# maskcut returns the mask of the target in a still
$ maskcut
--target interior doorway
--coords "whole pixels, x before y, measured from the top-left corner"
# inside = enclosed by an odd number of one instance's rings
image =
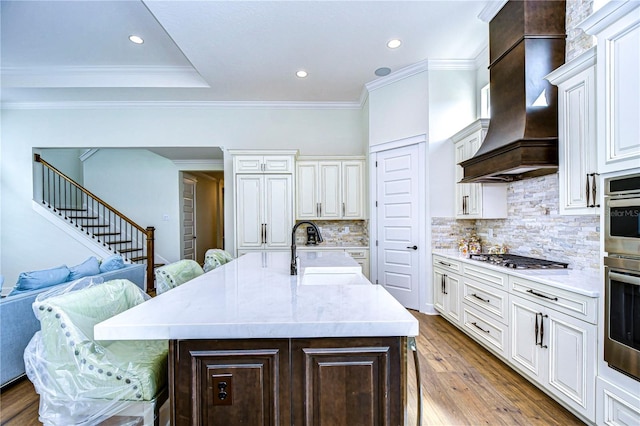
[[[181,255],[182,259],[192,259],[201,264],[204,262],[204,256],[207,250],[213,248],[224,248],[224,171],[190,171],[181,173],[180,182],[180,201],[181,223],[180,231]]]

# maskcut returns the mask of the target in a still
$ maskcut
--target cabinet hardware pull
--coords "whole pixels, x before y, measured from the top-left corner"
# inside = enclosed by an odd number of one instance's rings
[[[344,217],[346,213],[345,214],[346,210],[345,208],[345,204],[343,201],[342,206],[342,216]]]
[[[446,290],[446,280],[447,276],[445,273],[443,276],[443,292],[446,296],[448,293]]]
[[[593,173],[591,174],[592,178],[592,193],[593,203],[591,207],[599,208],[601,204],[596,204],[597,200],[596,195],[597,195],[596,176],[600,176],[599,175],[598,173]]]
[[[538,338],[539,330],[538,317],[539,313],[537,313],[535,314],[535,318],[534,333],[535,345],[538,346]]]
[[[441,277],[441,293],[444,294],[445,294],[445,289],[444,291],[445,283],[445,279],[446,275],[443,274]]]
[[[544,318],[548,318],[548,315],[541,313],[536,313],[536,327],[537,325],[537,319],[539,314],[540,316],[540,329],[539,327],[540,333],[540,340],[539,344],[536,340],[536,345],[538,345],[542,348],[548,348],[548,346],[547,345],[543,345],[544,331]]]
[[[536,292],[531,289],[529,289],[525,291],[536,296],[551,300],[555,301],[559,301],[557,297],[553,297],[547,296],[543,294]]]
[[[442,261],[438,261],[439,264],[449,267],[453,266],[452,265],[448,263]]]
[[[485,299],[478,296],[477,294],[473,293],[472,296],[475,297],[475,298],[487,303],[490,303],[490,300],[489,299]]]
[[[590,175],[588,172],[586,175],[586,189],[585,187],[586,193],[586,205],[588,208],[593,206],[589,204],[590,199],[590,196],[591,192],[590,187],[590,183],[589,179]]]
[[[265,222],[264,227],[264,242],[265,244],[269,241],[266,240],[268,240],[267,235],[267,225]]]
[[[319,203],[319,216],[322,216],[322,203]]]
[[[484,332],[488,334],[490,334],[490,331],[488,330],[483,329],[482,327],[478,326],[476,322],[472,322],[471,324],[475,327]]]
[[[415,245],[411,246],[408,246],[405,248],[410,249],[416,250],[419,248]]]
[[[467,196],[463,196],[463,215],[467,215]]]

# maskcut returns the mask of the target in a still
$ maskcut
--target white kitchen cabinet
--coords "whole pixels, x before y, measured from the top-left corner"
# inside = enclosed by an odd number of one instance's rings
[[[255,173],[259,174],[266,173],[293,173],[293,156],[289,155],[238,155],[234,157],[234,169],[235,173]]]
[[[288,174],[279,175],[261,174],[238,174],[236,178],[236,242],[238,250],[254,249],[275,250],[282,250],[291,246],[291,230],[293,226],[293,198],[292,175]]]
[[[599,213],[599,191],[596,134],[596,86],[595,67],[596,59],[594,47],[549,74],[547,78],[551,83],[558,86],[559,171],[560,213],[572,215]]]
[[[575,412],[589,419],[595,418],[595,402],[596,326],[512,294],[510,300],[511,311],[510,322],[511,341],[510,360],[511,364],[545,390],[561,400]]]
[[[620,171],[638,167],[640,163],[640,81],[640,21],[640,2],[634,0],[607,2],[579,26],[588,34],[595,35],[597,39],[597,92],[596,96],[597,110],[597,138],[600,149],[598,156],[598,172],[605,173]]]
[[[636,426],[640,424],[640,385],[638,385],[632,390],[633,394],[599,376],[597,379],[596,392],[597,407],[596,412],[596,424],[603,425]]]
[[[463,169],[459,164],[475,155],[486,135],[489,123],[489,119],[479,119],[457,133],[452,138],[454,145],[456,163],[455,168],[456,187],[455,210],[457,219],[507,218],[507,211],[506,184],[500,183],[495,184],[471,183],[458,183],[463,177]]]
[[[296,189],[297,202],[296,219],[322,219],[326,220],[341,219],[364,219],[364,160],[334,160],[328,159],[326,160],[299,160],[296,165],[297,174]]]
[[[452,322],[458,326],[461,322],[461,302],[460,293],[462,279],[460,275],[452,273],[446,269],[439,267],[434,267],[433,272],[434,298],[434,306],[442,315],[446,317]]]

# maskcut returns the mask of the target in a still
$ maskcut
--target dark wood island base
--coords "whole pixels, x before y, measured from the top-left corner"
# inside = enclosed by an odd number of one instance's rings
[[[169,381],[172,425],[349,425],[404,425],[406,415],[407,337],[356,337],[352,338],[318,338],[211,340],[171,340],[169,356]]]

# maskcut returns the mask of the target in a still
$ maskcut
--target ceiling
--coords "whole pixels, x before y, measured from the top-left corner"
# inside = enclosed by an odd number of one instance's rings
[[[478,18],[482,12],[505,2],[497,0],[357,1],[205,1],[158,0],[82,1],[1,1],[1,43],[2,101],[4,105],[34,102],[239,102],[360,103],[366,85],[379,78],[373,72],[380,67],[389,67],[393,73],[426,61],[430,67],[473,67],[483,55],[487,55],[488,23]],[[386,47],[386,42],[394,38],[402,39],[402,46],[393,50]],[[142,36],[144,43],[136,46],[127,39],[132,34]],[[306,70],[309,77],[302,79],[294,76],[298,69]]]

